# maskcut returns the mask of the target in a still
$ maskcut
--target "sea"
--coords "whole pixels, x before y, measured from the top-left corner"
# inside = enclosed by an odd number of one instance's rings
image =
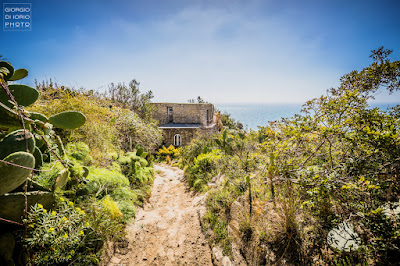
[[[299,103],[270,103],[260,104],[238,103],[219,103],[214,104],[215,108],[223,113],[228,113],[236,121],[241,122],[246,130],[258,130],[258,126],[266,126],[269,121],[273,121],[280,120],[283,118],[290,118],[296,114],[300,113],[303,104]],[[370,106],[374,108],[377,107],[383,110],[393,107],[400,103],[371,103]]]

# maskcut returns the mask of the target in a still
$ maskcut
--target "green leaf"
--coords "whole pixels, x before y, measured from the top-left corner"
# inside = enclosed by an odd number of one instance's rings
[[[21,85],[13,84],[8,86],[11,93],[14,97],[18,105],[27,106],[31,105],[32,104],[37,100],[39,96],[39,92],[35,89],[31,87],[25,85]],[[1,102],[10,108],[12,108],[13,104],[9,102],[10,98],[9,97],[6,93],[4,89],[1,89],[0,94],[0,102]]]
[[[86,118],[81,112],[73,111],[65,111],[52,116],[49,118],[49,122],[55,126],[64,129],[73,129],[77,128],[81,126],[85,123],[86,119]]]
[[[222,146],[222,144],[220,140],[219,139],[215,139],[215,143],[216,141],[217,145]]]
[[[19,80],[25,78],[28,74],[28,70],[24,69],[17,69],[9,80],[10,81],[14,81]]]

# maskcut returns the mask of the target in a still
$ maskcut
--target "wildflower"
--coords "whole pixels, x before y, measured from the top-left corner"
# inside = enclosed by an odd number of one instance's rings
[[[80,236],[85,234],[84,233],[83,231],[82,231],[80,231],[78,235]]]
[[[35,226],[34,222],[33,224],[29,224],[29,227],[34,228],[34,224]]]
[[[69,220],[64,216],[62,219],[65,221]]]
[[[63,237],[66,238],[68,238],[68,234],[66,232]]]
[[[66,200],[62,197],[60,197],[60,201],[63,202]]]
[[[73,202],[69,201],[68,204],[69,206],[73,206],[75,204]]]
[[[53,232],[54,230],[54,228],[52,227],[50,227],[49,232]]]
[[[73,255],[75,252],[76,251],[72,250],[69,252]]]
[[[56,216],[57,212],[56,214],[56,211],[52,211],[51,214],[54,216]]]
[[[37,204],[37,205],[41,210],[43,207],[43,205],[41,204]]]
[[[89,227],[90,226],[89,222],[87,222],[83,225],[86,227]]]
[[[82,210],[78,207],[76,207],[75,210],[79,212]]]
[[[47,213],[47,210],[45,209],[43,209],[43,213]]]

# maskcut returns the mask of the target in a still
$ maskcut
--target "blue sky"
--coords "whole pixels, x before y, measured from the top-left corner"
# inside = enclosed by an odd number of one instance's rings
[[[140,90],[152,90],[155,95],[154,101],[184,102],[199,95],[211,102],[250,102],[254,103],[275,102],[303,102],[325,93],[326,89],[337,86],[342,75],[356,69],[361,69],[370,63],[370,51],[381,46],[394,50],[392,58],[396,60],[400,59],[400,1],[370,0],[355,1],[327,0],[202,0],[116,1],[34,0],[30,1],[20,0],[12,1],[6,0],[1,3],[23,2],[32,3],[32,30],[28,32],[6,32],[0,29],[0,53],[16,67],[24,67],[30,71],[30,76],[23,82],[33,85],[35,80],[52,79],[60,84],[77,88],[81,87],[102,91],[112,82],[127,82],[134,78],[141,83]],[[388,95],[382,93],[377,96],[377,101],[399,101],[398,94]]]

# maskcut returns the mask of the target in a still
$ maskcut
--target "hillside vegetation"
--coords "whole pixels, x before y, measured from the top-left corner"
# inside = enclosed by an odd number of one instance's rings
[[[198,138],[189,145],[180,149],[179,165],[184,169],[186,179],[192,188],[198,191],[207,191],[207,210],[204,216],[204,229],[213,245],[221,246],[225,254],[235,258],[235,252],[242,254],[249,265],[291,264],[318,265],[394,265],[399,263],[400,233],[399,229],[400,209],[399,197],[400,185],[399,175],[400,167],[400,106],[386,111],[369,107],[369,102],[379,90],[387,90],[394,93],[400,89],[400,61],[392,61],[388,59],[390,51],[380,48],[371,55],[373,63],[360,71],[354,71],[342,77],[340,86],[329,90],[327,94],[306,102],[302,112],[293,117],[272,122],[256,131],[246,133],[232,127],[214,136]]]
[[[6,62],[0,62],[0,79],[1,83],[0,100],[0,184],[0,223],[0,265],[98,265],[106,247],[105,243],[123,241],[125,224],[136,215],[136,206],[141,206],[150,193],[154,175],[152,151],[161,143],[161,133],[148,116],[149,97],[142,97],[139,90],[129,90],[124,84],[120,84],[120,90],[114,93],[114,98],[103,95],[97,95],[90,91],[72,89],[50,83],[38,84],[36,88],[12,83],[28,75],[28,71],[24,69],[14,70],[13,66]],[[138,102],[120,102],[139,95]]]

